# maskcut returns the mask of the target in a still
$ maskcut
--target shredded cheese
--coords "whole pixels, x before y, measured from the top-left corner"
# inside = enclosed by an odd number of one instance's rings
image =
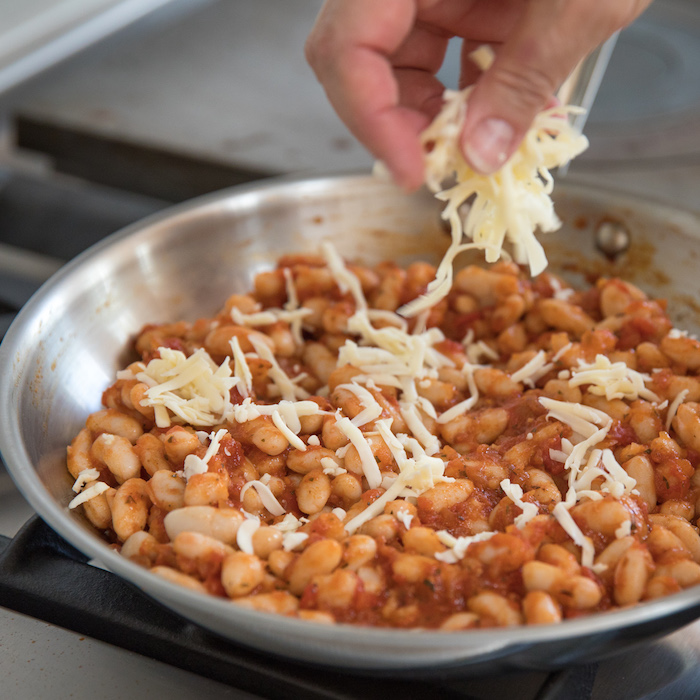
[[[524,494],[522,489],[519,485],[511,483],[509,479],[505,479],[500,482],[500,486],[506,496],[517,506],[522,510],[522,513],[515,518],[514,523],[517,528],[522,529],[526,523],[538,514],[539,510],[535,504],[528,502],[524,502],[522,498]]]
[[[598,354],[593,363],[588,364],[580,360],[578,367],[571,370],[572,375],[568,384],[573,387],[586,386],[589,393],[600,396],[605,396],[607,400],[620,399],[635,400],[639,398],[657,402],[661,399],[644,385],[651,377],[631,369],[623,362],[612,363],[606,355]]]
[[[240,500],[243,501],[244,494],[249,488],[253,488],[257,493],[263,505],[271,514],[276,516],[285,514],[286,512],[284,508],[279,502],[270,489],[262,480],[252,480],[245,483],[240,492]]]
[[[679,407],[685,400],[689,392],[689,389],[684,389],[677,394],[669,406],[668,409],[665,426],[667,432],[669,431],[673,420]]]
[[[193,454],[186,455],[184,462],[184,475],[187,481],[194,475],[208,472],[208,463],[213,456],[217,454],[222,438],[229,432],[225,429],[220,429],[215,433],[213,432],[209,435],[210,443],[203,457],[201,458]]]
[[[550,170],[568,162],[588,147],[588,140],[569,124],[568,115],[581,113],[579,108],[568,106],[556,106],[538,114],[518,149],[498,172],[485,176],[473,170],[463,156],[459,141],[466,115],[468,98],[473,88],[469,87],[459,92],[446,90],[442,110],[421,136],[426,162],[426,184],[446,205],[442,217],[450,222],[452,241],[437,271],[436,277],[428,286],[426,294],[401,308],[402,315],[413,316],[433,306],[447,295],[451,287],[453,262],[463,250],[475,249],[484,250],[487,262],[496,262],[503,254],[503,245],[506,240],[512,242],[515,262],[529,265],[533,277],[543,271],[547,265],[546,256],[534,233],[537,228],[545,232],[557,230],[561,224],[555,213],[551,197],[553,182]],[[486,69],[494,58],[487,48],[479,56],[480,65]],[[465,214],[461,206],[473,197],[473,201]],[[457,183],[443,190],[443,183],[454,179]],[[463,244],[463,235],[472,240],[471,244]]]
[[[67,508],[73,509],[80,505],[105,492],[110,488],[105,482],[98,481],[82,491],[70,501]]]
[[[154,407],[156,425],[162,428],[170,426],[173,420],[197,426],[212,426],[224,421],[231,408],[230,390],[240,382],[233,376],[227,358],[218,368],[203,348],[187,357],[180,351],[162,347],[158,349],[161,357],[152,359],[135,378],[150,386],[141,404]]]

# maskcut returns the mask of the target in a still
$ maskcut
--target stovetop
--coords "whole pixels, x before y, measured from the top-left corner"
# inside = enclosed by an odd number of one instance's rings
[[[690,700],[700,697],[700,621],[664,638],[602,662],[549,673],[536,670],[473,678],[439,672],[416,679],[354,675],[315,668],[275,658],[220,639],[160,606],[115,576],[86,562],[84,557],[41,522],[14,487],[4,468],[0,468],[0,641],[3,688],[12,688],[16,697],[99,697],[108,700],[125,697],[192,698],[213,694],[220,698],[284,698],[349,700],[378,698],[397,693],[408,698],[447,698],[481,700],[506,696],[518,700]],[[166,206],[170,203],[65,178],[41,178],[10,173],[0,189],[0,323],[5,325],[45,278],[71,258],[106,235]]]

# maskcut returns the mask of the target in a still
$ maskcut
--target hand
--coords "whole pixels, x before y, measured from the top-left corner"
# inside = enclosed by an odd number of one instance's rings
[[[410,191],[423,183],[423,156],[418,136],[439,110],[444,87],[435,76],[443,61],[449,39],[454,36],[463,37],[460,88],[474,83],[461,142],[465,157],[476,170],[487,174],[495,171],[514,153],[534,118],[581,59],[619,29],[634,20],[652,0],[326,0],[307,42],[306,55],[334,108],[355,136],[388,167],[397,182]],[[481,75],[467,55],[484,42],[493,45],[497,56],[491,68]]]

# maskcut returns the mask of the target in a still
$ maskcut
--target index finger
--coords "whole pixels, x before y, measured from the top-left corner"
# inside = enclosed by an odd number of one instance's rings
[[[307,43],[306,55],[323,86],[332,105],[351,131],[377,157],[383,160],[399,183],[408,189],[417,188],[423,181],[423,156],[418,136],[429,118],[418,110],[401,106],[400,85],[390,60],[391,55],[396,52],[412,31],[416,13],[415,0],[332,0],[324,6]],[[419,69],[410,70],[410,75],[404,74],[405,82],[412,92],[424,93],[425,99],[441,94],[442,89],[438,81],[426,71],[421,77]],[[440,51],[439,38],[435,36],[435,49]]]

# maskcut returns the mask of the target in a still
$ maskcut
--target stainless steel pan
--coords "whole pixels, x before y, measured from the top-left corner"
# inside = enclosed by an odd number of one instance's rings
[[[447,245],[436,202],[427,195],[408,196],[371,178],[346,176],[294,181],[276,181],[228,190],[169,210],[110,237],[59,271],[29,302],[11,328],[0,349],[0,442],[4,459],[19,488],[43,519],[73,545],[180,614],[223,636],[272,653],[306,661],[346,668],[424,672],[431,668],[457,667],[464,672],[505,667],[555,668],[576,661],[601,657],[643,639],[668,632],[700,615],[700,587],[626,610],[545,626],[449,633],[368,629],[341,625],[325,626],[241,609],[226,600],[198,595],[156,577],[110,550],[80,513],[67,511],[71,482],[65,468],[65,448],[91,411],[98,410],[101,393],[124,362],[129,339],[145,322],[191,319],[214,312],[231,292],[247,290],[254,275],[285,252],[316,250],[320,241],[330,238],[345,257],[370,262],[389,258],[403,264],[417,258],[436,260]],[[700,218],[654,203],[566,183],[557,187],[556,206],[565,226],[545,242],[553,268],[574,276],[591,273],[618,274],[671,301],[676,324],[696,332],[700,327],[695,300],[700,300]],[[610,262],[595,249],[595,233],[601,224],[623,227],[631,237],[630,251]]]

